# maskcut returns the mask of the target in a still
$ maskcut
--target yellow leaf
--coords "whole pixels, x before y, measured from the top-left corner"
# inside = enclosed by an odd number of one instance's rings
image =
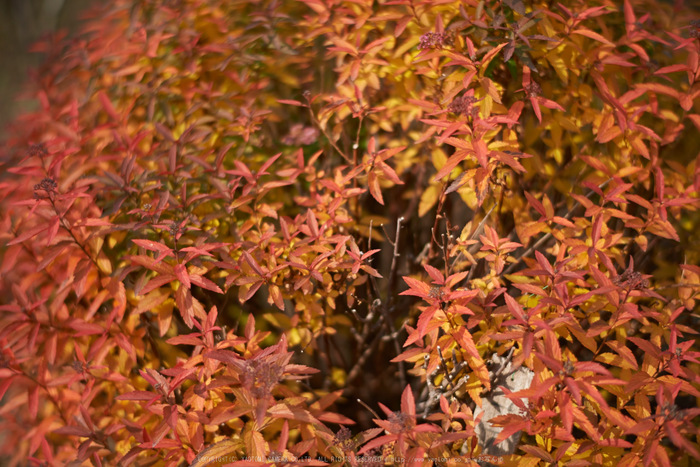
[[[550,63],[556,72],[560,79],[564,84],[568,84],[569,71],[562,57],[558,54],[549,54],[545,57]]]
[[[468,186],[464,186],[458,190],[460,196],[470,209],[475,210],[478,206],[478,199],[475,191],[472,187]]]
[[[552,439],[548,437],[546,438],[545,438],[540,435],[536,435],[536,439],[537,443],[538,446],[543,448],[548,452],[551,450],[552,446]]]
[[[289,329],[294,330],[294,326],[291,325],[291,321],[289,317],[285,314],[280,312],[272,312],[270,313],[265,313],[263,316],[264,319],[273,325],[280,328],[285,329]]]
[[[172,321],[172,314],[175,304],[174,300],[168,299],[167,301],[157,307],[153,311],[157,311],[158,317],[159,335],[161,337],[165,336],[169,329]]]
[[[235,441],[228,439],[226,439],[210,446],[198,454],[189,467],[208,467],[219,466],[233,462],[237,460],[236,456],[232,456],[241,445],[240,441]]]
[[[486,95],[483,100],[482,103],[481,107],[482,113],[482,118],[486,119],[489,118],[492,112],[493,108],[493,100],[491,96],[490,95]]]
[[[596,361],[598,361],[609,365],[613,365],[620,368],[624,368],[633,369],[632,365],[624,360],[618,355],[613,354],[608,352],[604,352],[596,357]]]
[[[578,125],[574,121],[569,118],[562,116],[557,115],[557,122],[563,128],[568,131],[575,133],[580,133],[580,129]]]
[[[648,240],[645,235],[640,235],[635,238],[635,243],[643,250],[641,251],[646,251],[647,249],[648,244]]]
[[[186,129],[186,125],[185,122],[182,122],[176,126],[172,131],[173,138],[177,140],[178,139],[180,138]]]
[[[438,148],[432,152],[432,161],[435,168],[438,172],[444,166],[448,158],[444,151]]]
[[[333,368],[331,371],[331,380],[335,383],[337,387],[345,387],[347,374],[343,369],[339,368]]]
[[[426,189],[421,196],[419,207],[419,216],[421,217],[425,215],[437,202],[440,194],[440,184],[433,184]]]
[[[518,465],[521,467],[535,467],[540,464],[541,460],[540,458],[528,455],[524,456],[514,455],[510,455],[504,457],[502,456],[505,462],[513,461],[515,463],[507,465]]]
[[[477,405],[478,407],[482,407],[482,401],[480,395],[483,389],[482,383],[478,376],[474,373],[470,373],[468,383],[463,387]]]
[[[111,261],[107,257],[103,251],[100,252],[96,260],[98,266],[101,272],[107,275],[111,275],[113,271]]]

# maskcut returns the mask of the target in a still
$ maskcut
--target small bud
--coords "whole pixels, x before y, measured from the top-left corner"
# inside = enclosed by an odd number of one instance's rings
[[[51,178],[46,178],[42,179],[40,183],[34,185],[34,197],[40,199],[53,196],[57,191],[57,185],[56,181]],[[45,192],[45,195],[40,192]]]
[[[48,151],[46,146],[43,142],[41,143],[33,144],[29,146],[28,152],[29,156],[42,158],[48,156]]]
[[[529,85],[524,88],[524,89],[526,93],[527,97],[535,97],[539,96],[542,92],[542,90],[539,84],[535,82],[531,82]]]

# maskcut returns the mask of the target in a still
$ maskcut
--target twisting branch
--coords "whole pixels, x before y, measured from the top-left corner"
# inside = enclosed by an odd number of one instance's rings
[[[442,349],[437,345],[438,355],[440,359],[441,363],[426,379],[426,384],[428,392],[426,401],[423,406],[423,418],[427,417],[432,409],[439,401],[442,396],[448,398],[452,396],[463,386],[469,381],[469,374],[463,376],[457,380],[458,375],[468,366],[466,361],[457,362],[456,348],[452,350],[451,361],[451,371],[447,361],[442,354]],[[434,379],[441,371],[444,376],[439,386],[434,385]],[[423,369],[427,370],[429,362],[429,356],[425,355],[424,360]]]
[[[485,215],[476,228],[469,237],[468,240],[473,240],[475,237],[483,232],[484,225],[495,208],[497,206],[494,204]],[[464,253],[460,252],[455,258],[452,263],[452,267],[460,261],[464,260]],[[468,254],[472,255],[477,251],[479,247],[477,244],[468,249]]]

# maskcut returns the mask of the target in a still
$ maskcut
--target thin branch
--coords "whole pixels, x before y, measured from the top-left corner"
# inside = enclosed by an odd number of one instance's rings
[[[312,122],[314,123],[326,138],[331,145],[341,156],[348,163],[352,164],[353,162],[337,145],[333,140],[324,127],[323,127],[313,111],[311,105],[311,101],[307,96],[308,107]]]
[[[393,244],[393,252],[389,275],[388,296],[388,303],[393,306],[396,279],[397,267],[397,260],[400,256],[398,252],[400,232],[402,222],[404,221],[404,217],[398,217],[396,224],[396,229],[395,238]]]
[[[529,248],[520,256],[516,262],[511,264],[504,272],[504,275],[512,273],[519,264],[527,257],[529,257],[549,240],[553,235],[551,231],[537,241],[534,245]],[[581,206],[580,202],[577,201],[574,205],[564,217],[565,220],[570,220],[577,208]],[[604,188],[613,178],[611,178],[599,185],[600,189]],[[591,189],[585,197],[589,199],[596,193]]]

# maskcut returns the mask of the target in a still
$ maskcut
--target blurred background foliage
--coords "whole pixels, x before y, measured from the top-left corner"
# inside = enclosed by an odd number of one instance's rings
[[[6,123],[23,110],[28,110],[31,105],[31,101],[18,102],[17,97],[21,92],[22,86],[27,81],[28,73],[42,61],[42,54],[30,52],[31,45],[43,36],[63,31],[69,34],[76,30],[81,21],[82,13],[91,6],[101,3],[103,0],[0,0],[0,64],[0,124],[0,137],[4,135]]]

